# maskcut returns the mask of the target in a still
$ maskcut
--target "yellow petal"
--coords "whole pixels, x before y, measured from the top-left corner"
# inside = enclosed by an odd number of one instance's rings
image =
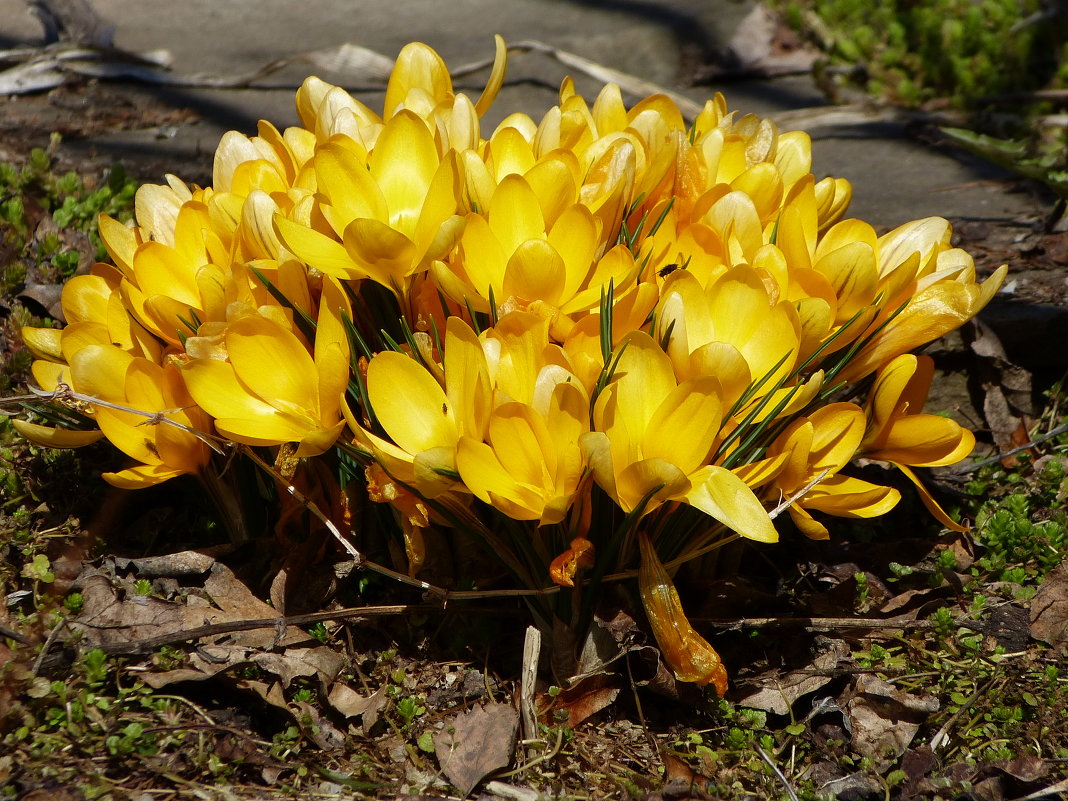
[[[147,488],[184,474],[182,470],[162,465],[138,465],[119,472],[106,472],[101,475],[109,484],[118,488],[131,490]]]
[[[806,509],[813,509],[837,516],[851,518],[869,518],[883,515],[892,509],[900,499],[900,493],[895,489],[870,483],[853,477],[834,475],[825,479],[809,491],[804,497],[801,502]]]
[[[278,403],[289,404],[317,417],[319,407],[315,364],[309,353],[293,333],[262,317],[255,315],[242,318],[230,323],[224,336],[231,363],[238,379],[257,396],[281,408]]]
[[[476,112],[480,117],[485,114],[496,98],[505,78],[508,51],[504,38],[498,34],[495,34],[495,57],[491,74],[475,106]]]
[[[917,475],[904,464],[894,464],[915,485],[922,502],[931,514],[945,527],[956,532],[964,533],[968,531],[968,527],[959,523],[948,516],[929,492]]]
[[[369,399],[376,416],[391,439],[402,449],[412,454],[442,446],[454,447],[458,438],[455,419],[442,388],[425,369],[409,356],[392,351],[385,351],[375,355],[368,364],[367,381]]]
[[[641,459],[628,465],[616,476],[617,500],[622,510],[629,512],[637,508],[642,499],[652,492],[654,493],[644,510],[647,513],[666,501],[682,497],[691,489],[691,483],[684,472],[672,463],[660,458]]]
[[[691,473],[705,462],[719,428],[720,420],[723,411],[719,396],[719,382],[714,378],[708,376],[689,380],[670,392],[651,417],[642,437],[642,454],[647,458],[659,457],[671,462],[686,473]]]
[[[298,258],[310,267],[333,277],[349,280],[355,280],[366,277],[366,272],[357,266],[341,243],[315,230],[277,215],[274,222],[280,237],[288,249]]]
[[[20,330],[23,343],[30,351],[35,358],[58,362],[65,361],[61,347],[62,331],[58,329],[23,326]]]
[[[11,422],[16,431],[24,438],[37,445],[58,449],[68,449],[82,447],[100,440],[105,434],[99,430],[77,430],[54,428],[32,423],[14,417]]]
[[[690,477],[694,485],[686,495],[686,502],[716,519],[745,538],[765,542],[778,542],[777,532],[768,514],[749,486],[738,476],[731,471],[718,465],[710,465]]]

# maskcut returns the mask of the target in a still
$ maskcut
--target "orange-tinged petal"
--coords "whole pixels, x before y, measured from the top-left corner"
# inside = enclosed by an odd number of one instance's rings
[[[569,549],[552,560],[549,571],[553,582],[562,586],[574,587],[574,579],[580,569],[594,567],[594,547],[593,543],[581,536],[572,540]]]
[[[704,685],[713,684],[721,698],[726,693],[728,677],[720,657],[710,644],[695,631],[685,615],[677,592],[644,531],[639,536],[641,559],[638,579],[640,596],[655,638],[665,660],[679,680]]]

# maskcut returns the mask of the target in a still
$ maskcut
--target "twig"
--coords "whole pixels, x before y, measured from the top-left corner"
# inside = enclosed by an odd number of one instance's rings
[[[442,611],[442,607],[432,604],[392,605],[349,608],[331,611],[272,618],[249,619],[211,624],[136,640],[102,644],[96,647],[108,654],[138,654],[151,652],[163,646],[190,641],[223,634],[260,629],[273,628],[279,625],[290,626],[300,626],[332,620],[349,620],[367,617],[377,617],[408,614],[414,612]],[[75,621],[78,625],[90,628],[108,628],[81,621]]]
[[[800,628],[809,631],[822,631],[844,629],[926,629],[933,627],[933,622],[928,620],[851,618],[787,617],[741,618],[712,618],[690,617],[691,621],[727,630],[758,629],[781,627]]]
[[[975,691],[969,696],[956,712],[952,715],[931,739],[929,744],[932,751],[936,752],[950,740],[948,733],[950,729],[963,714],[968,711],[974,702],[992,686],[999,677],[996,675],[977,687]]]
[[[521,680],[520,685],[520,708],[524,740],[534,740],[537,736],[537,719],[534,702],[539,658],[540,658],[542,636],[540,630],[533,626],[527,626],[524,644]]]
[[[757,745],[756,750],[758,754],[771,769],[785,789],[792,801],[799,801],[798,796],[786,777],[778,766],[773,761],[763,748]]]
[[[826,468],[801,489],[788,498],[783,501],[769,513],[769,517],[773,520],[783,512],[805,496],[810,491],[825,479],[831,471],[831,468]]]
[[[1068,423],[1064,423],[1052,429],[1045,434],[1010,450],[981,461],[960,466],[949,472],[955,475],[968,474],[984,467],[998,463],[1002,460],[1032,448],[1058,436],[1068,431]]]
[[[45,658],[59,634],[60,631],[67,626],[68,621],[65,617],[60,619],[56,626],[51,630],[33,664],[31,670],[31,674],[35,676],[39,675],[40,670]]]
[[[0,625],[0,637],[12,639],[21,644],[26,645],[31,644],[31,640],[24,635],[5,626]]]

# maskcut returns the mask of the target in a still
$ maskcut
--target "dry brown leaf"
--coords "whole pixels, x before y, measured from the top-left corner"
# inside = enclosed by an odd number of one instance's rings
[[[1029,371],[1012,363],[1008,358],[1004,346],[994,330],[976,318],[960,331],[977,357],[977,375],[984,393],[980,406],[999,452],[1004,453],[1029,441],[1027,419],[1034,414],[1031,375]],[[1005,457],[1006,467],[1016,463],[1015,457]]]
[[[601,673],[586,676],[573,686],[563,690],[557,697],[554,709],[565,709],[568,713],[568,726],[573,728],[594,714],[611,705],[619,695],[622,685],[622,677],[614,673]],[[545,706],[544,702],[540,705]]]
[[[1031,602],[1030,617],[1030,630],[1033,638],[1060,647],[1068,643],[1068,562],[1063,562],[1044,578]]]
[[[792,671],[781,677],[769,676],[758,677],[754,680],[763,685],[760,690],[738,701],[741,706],[759,709],[778,715],[788,715],[794,703],[802,696],[815,691],[832,681],[831,671],[838,666],[839,661],[849,658],[849,649],[843,640],[827,640],[827,650],[820,654],[805,668]]]
[[[28,283],[22,291],[16,295],[17,299],[34,301],[53,318],[61,322],[65,322],[61,301],[63,284],[34,284]]]
[[[347,662],[345,657],[327,646],[318,646],[313,648],[291,647],[280,653],[262,652],[252,655],[248,661],[279,677],[284,687],[288,687],[295,678],[305,676],[316,676],[324,686],[336,679]]]
[[[213,603],[191,594],[184,604],[153,597],[129,594],[122,600],[110,577],[93,568],[88,568],[77,582],[84,597],[83,612],[70,623],[77,630],[83,631],[91,646],[121,643],[170,634],[176,634],[205,625],[277,617],[277,611],[259,599],[222,563],[214,561],[204,582],[204,588]],[[282,631],[260,628],[228,633],[208,641],[202,640],[203,648],[263,648],[308,640],[308,635],[297,627],[291,626]],[[208,661],[230,657],[216,653]]]
[[[852,747],[857,753],[872,760],[876,770],[882,771],[905,752],[923,722],[940,708],[939,700],[932,695],[915,695],[903,692],[890,683],[871,675],[861,675],[856,678],[854,686],[846,691],[839,702],[847,716],[852,734]]]
[[[345,735],[333,725],[325,715],[312,704],[305,702],[293,702],[290,707],[295,706],[299,712],[294,716],[305,735],[309,737],[317,746],[325,751],[337,750],[345,746]]]
[[[451,783],[465,796],[487,775],[508,765],[512,757],[518,726],[518,713],[510,704],[496,703],[483,707],[477,706],[447,721],[445,728],[434,737],[435,751],[441,768]]]
[[[180,578],[202,575],[211,569],[216,563],[215,557],[206,552],[193,550],[137,559],[125,559],[117,557],[113,560],[117,567],[124,570],[132,566],[140,577],[150,579],[163,577]]]
[[[328,702],[341,714],[346,718],[360,717],[362,731],[366,736],[377,721],[381,711],[387,703],[386,686],[381,687],[369,696],[363,696],[344,684],[337,682],[331,689],[328,696]]]

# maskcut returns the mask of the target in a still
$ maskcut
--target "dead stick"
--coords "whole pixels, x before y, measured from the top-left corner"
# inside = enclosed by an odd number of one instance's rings
[[[163,646],[195,640],[217,635],[259,629],[305,625],[332,620],[349,620],[367,617],[376,617],[407,614],[415,612],[444,611],[442,606],[431,604],[393,605],[348,608],[338,610],[272,618],[250,619],[211,624],[136,640],[102,644],[96,647],[108,654],[137,654],[149,652]],[[81,621],[72,621],[79,625],[94,628],[103,628]]]
[[[876,629],[917,629],[932,628],[933,622],[926,620],[852,618],[778,617],[752,618],[706,618],[692,617],[690,621],[729,630],[757,628],[796,627],[817,631],[854,628],[859,629],[867,628]]]

